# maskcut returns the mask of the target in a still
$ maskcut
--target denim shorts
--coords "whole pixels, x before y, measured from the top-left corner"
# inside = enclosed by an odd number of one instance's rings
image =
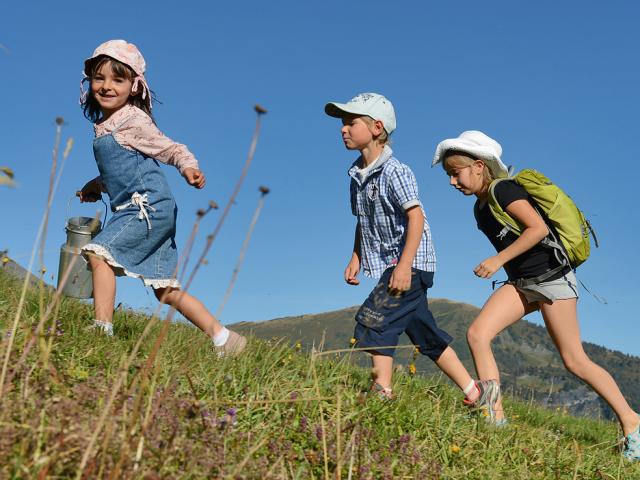
[[[391,294],[388,287],[391,275],[395,267],[390,267],[383,274],[377,284],[356,314],[356,324],[354,334],[357,348],[372,347],[368,352],[393,357],[400,335],[405,332],[420,352],[435,361],[452,341],[452,337],[438,327],[434,318],[428,307],[426,291],[433,285],[433,273],[412,268],[412,276],[410,289],[398,295]]]
[[[529,303],[541,301],[545,303],[552,303],[557,300],[578,298],[577,280],[574,272],[570,271],[564,276],[554,280],[531,285],[524,287],[518,286],[514,284],[519,292],[523,294]]]

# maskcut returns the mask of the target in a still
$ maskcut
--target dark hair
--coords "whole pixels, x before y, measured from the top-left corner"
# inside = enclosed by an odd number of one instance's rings
[[[110,62],[111,72],[116,75],[133,81],[137,75],[129,66],[113,58],[106,55],[101,55],[88,61],[85,67],[85,73],[90,83],[105,63]],[[149,91],[145,99],[141,98],[144,90],[141,84],[137,94],[129,97],[129,103],[141,109],[154,121],[151,111],[151,105],[152,101],[158,103],[154,91]],[[100,107],[93,95],[90,84],[87,95],[86,100],[82,106],[84,116],[95,124],[100,118],[102,114]]]

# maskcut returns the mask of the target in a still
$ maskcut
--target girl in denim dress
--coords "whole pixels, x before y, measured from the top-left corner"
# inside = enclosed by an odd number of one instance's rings
[[[199,189],[205,187],[205,177],[192,153],[183,145],[174,142],[160,132],[151,116],[151,92],[144,77],[145,61],[136,46],[123,40],[111,40],[99,46],[85,64],[80,101],[86,117],[94,123],[96,137],[93,143],[94,153],[100,175],[86,184],[79,193],[81,201],[96,202],[104,191],[109,197],[112,216],[102,231],[82,250],[92,269],[94,292],[95,327],[109,335],[113,334],[112,320],[115,300],[115,275],[141,278],[145,286],[151,287],[158,300],[174,307],[186,318],[210,336],[219,353],[234,354],[244,349],[246,338],[222,326],[200,301],[182,290],[175,277],[178,257],[175,241],[177,207],[159,162],[175,166],[189,184]],[[91,85],[88,91],[82,89],[85,79]]]

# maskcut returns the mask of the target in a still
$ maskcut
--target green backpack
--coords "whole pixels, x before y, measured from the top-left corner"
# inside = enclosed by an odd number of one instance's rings
[[[558,259],[566,266],[567,262],[574,269],[586,261],[590,253],[590,246],[589,233],[593,236],[596,248],[599,244],[589,222],[567,194],[540,172],[532,169],[526,169],[513,176],[495,180],[491,183],[489,189],[488,202],[492,213],[498,222],[505,227],[499,235],[504,236],[510,231],[519,236],[525,228],[505,212],[496,200],[494,192],[495,187],[500,181],[511,180],[519,184],[528,192],[539,208],[540,212],[550,226],[550,234],[541,243],[556,250]],[[556,232],[560,239],[556,239]]]

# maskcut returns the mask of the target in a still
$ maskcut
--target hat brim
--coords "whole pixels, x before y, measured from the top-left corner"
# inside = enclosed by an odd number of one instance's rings
[[[337,118],[342,118],[346,115],[368,115],[368,114],[359,109],[347,104],[335,102],[331,102],[326,104],[324,109],[326,114],[332,117]]]
[[[445,140],[439,143],[432,161],[432,167],[442,162],[445,156],[448,151],[457,151],[467,153],[474,158],[477,158],[484,161],[489,168],[494,178],[503,178],[508,176],[508,170],[500,158],[495,155],[491,150],[470,142],[466,142],[464,139],[456,138]]]
[[[91,62],[95,60],[99,57],[107,57],[110,59],[115,60],[128,67],[138,76],[143,76],[143,73],[139,72],[128,63],[122,59],[116,57],[105,53],[101,53],[99,54],[85,59],[84,64],[84,69],[83,71],[86,76],[90,76],[90,71],[87,70]]]

